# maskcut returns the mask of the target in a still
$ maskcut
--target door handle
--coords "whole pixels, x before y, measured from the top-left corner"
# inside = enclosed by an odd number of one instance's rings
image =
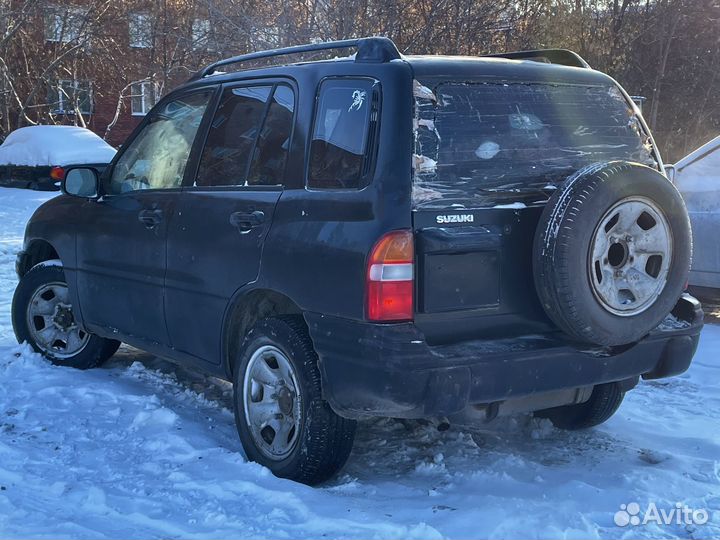
[[[138,220],[145,225],[146,228],[150,229],[155,227],[162,221],[163,217],[163,213],[161,209],[146,209],[140,211],[138,215]]]
[[[254,211],[252,212],[234,212],[230,214],[229,222],[233,226],[237,228],[242,232],[248,232],[252,229],[263,224],[265,220],[265,214],[261,211]]]

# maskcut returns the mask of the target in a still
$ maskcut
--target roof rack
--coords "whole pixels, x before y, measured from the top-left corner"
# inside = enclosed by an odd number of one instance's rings
[[[367,37],[360,38],[301,45],[244,54],[224,59],[211,64],[202,69],[192,76],[190,80],[197,80],[212,74],[220,67],[260,59],[293,54],[347,48],[357,48],[357,53],[355,57],[355,62],[382,63],[401,58],[400,53],[393,41],[384,37]]]
[[[543,49],[539,50],[533,50],[481,55],[484,57],[492,57],[519,60],[530,60],[540,62],[584,68],[590,68],[590,65],[579,55],[572,51],[564,49]]]

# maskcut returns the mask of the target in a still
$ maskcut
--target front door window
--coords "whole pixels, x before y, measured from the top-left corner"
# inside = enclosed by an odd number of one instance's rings
[[[108,189],[108,194],[118,194],[132,191],[150,189],[168,189],[181,187],[185,169],[194,140],[211,96],[211,90],[191,94],[166,103],[151,112],[149,121],[118,160],[113,170]]]

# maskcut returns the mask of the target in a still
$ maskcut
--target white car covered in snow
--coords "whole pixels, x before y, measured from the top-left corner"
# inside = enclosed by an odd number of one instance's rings
[[[58,189],[67,167],[82,165],[102,170],[114,157],[116,150],[91,131],[82,127],[70,126],[31,126],[18,129],[10,133],[0,147],[0,185],[16,187],[50,190]]]
[[[689,280],[690,286],[706,288],[720,289],[720,243],[717,238],[720,227],[720,135],[672,165],[666,167],[666,171],[682,195],[686,203],[691,222],[693,237],[693,257]]]

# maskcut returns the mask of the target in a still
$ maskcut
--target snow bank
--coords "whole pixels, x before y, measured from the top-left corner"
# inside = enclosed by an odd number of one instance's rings
[[[691,538],[696,540],[720,537],[720,326],[707,325],[690,372],[673,379],[645,382],[628,394],[619,412],[606,425],[584,432],[561,432],[546,422],[518,417],[501,433],[479,435],[479,448],[468,433],[452,429],[443,433],[424,423],[377,420],[360,423],[353,453],[341,476],[316,489],[275,478],[263,467],[246,461],[233,424],[230,384],[170,364],[126,346],[103,368],[84,372],[52,366],[25,346],[15,344],[8,313],[15,282],[13,270],[14,252],[21,247],[23,225],[35,207],[51,195],[22,190],[0,189],[0,364],[0,538],[407,538],[429,539],[446,538]],[[669,511],[678,502],[710,512],[710,522],[701,526],[671,525],[617,526],[613,518],[622,506],[635,502],[644,508],[650,501]]]
[[[88,129],[71,126],[31,126],[18,129],[9,134],[6,139],[0,147],[0,165],[45,166],[64,166],[76,164],[109,163],[115,154],[116,150]]]

